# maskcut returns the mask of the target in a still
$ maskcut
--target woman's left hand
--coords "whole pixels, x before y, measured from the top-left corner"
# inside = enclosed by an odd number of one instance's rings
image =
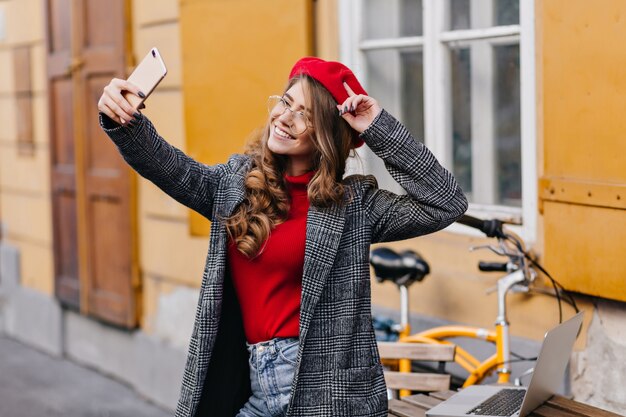
[[[344,86],[349,96],[343,103],[337,106],[339,113],[348,123],[351,127],[359,133],[361,133],[366,130],[380,112],[381,108],[376,100],[366,95],[358,94],[360,95],[355,94],[351,88],[344,81]]]

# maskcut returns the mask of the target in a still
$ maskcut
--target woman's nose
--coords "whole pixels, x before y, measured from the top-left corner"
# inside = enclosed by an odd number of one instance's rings
[[[278,117],[279,120],[287,125],[289,125],[289,123],[291,120],[291,111],[289,108],[285,108],[284,110]]]

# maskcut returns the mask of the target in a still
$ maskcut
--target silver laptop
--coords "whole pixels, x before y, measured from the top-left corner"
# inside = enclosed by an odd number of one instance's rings
[[[582,324],[583,313],[579,311],[577,315],[547,332],[530,381],[528,387],[510,387],[479,385],[469,386],[426,412],[427,417],[454,417],[479,415],[488,417],[503,416],[524,417],[538,407],[556,393],[561,384],[577,334]]]

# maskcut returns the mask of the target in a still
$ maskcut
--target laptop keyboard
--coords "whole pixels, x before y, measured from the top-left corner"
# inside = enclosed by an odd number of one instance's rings
[[[468,412],[467,415],[479,415],[502,416],[510,416],[517,411],[518,411],[521,406],[526,390],[518,389],[503,389],[490,397]]]

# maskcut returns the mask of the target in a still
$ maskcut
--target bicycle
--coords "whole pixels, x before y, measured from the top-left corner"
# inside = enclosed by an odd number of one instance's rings
[[[561,301],[564,297],[578,311],[575,300],[528,252],[522,239],[511,231],[503,228],[503,222],[497,219],[483,220],[465,215],[457,222],[478,229],[488,237],[497,239],[498,245],[482,245],[469,250],[488,249],[497,254],[508,258],[508,262],[479,262],[479,270],[491,272],[507,272],[497,283],[498,312],[494,330],[462,325],[439,326],[411,335],[409,319],[408,287],[414,283],[422,281],[430,270],[428,264],[418,253],[409,250],[399,254],[388,248],[383,247],[372,250],[370,257],[370,263],[374,269],[376,278],[379,282],[392,281],[399,287],[401,300],[400,323],[375,321],[375,329],[387,335],[387,340],[396,338],[402,342],[441,344],[453,344],[446,339],[461,337],[479,339],[495,345],[495,353],[486,359],[481,361],[464,349],[456,344],[455,362],[468,372],[469,376],[463,382],[463,387],[480,383],[495,370],[498,374],[497,383],[509,383],[511,374],[509,364],[515,361],[530,361],[537,358],[525,358],[510,351],[509,323],[506,312],[506,295],[510,292],[528,293],[537,276],[536,268],[540,270],[552,283],[559,306],[560,323],[562,320],[562,312]],[[411,361],[400,358],[398,365],[400,372],[411,372]],[[400,396],[409,395],[405,390]],[[538,292],[547,293],[539,289],[533,289]],[[518,357],[513,361],[512,356]],[[516,384],[520,384],[518,377]]]

